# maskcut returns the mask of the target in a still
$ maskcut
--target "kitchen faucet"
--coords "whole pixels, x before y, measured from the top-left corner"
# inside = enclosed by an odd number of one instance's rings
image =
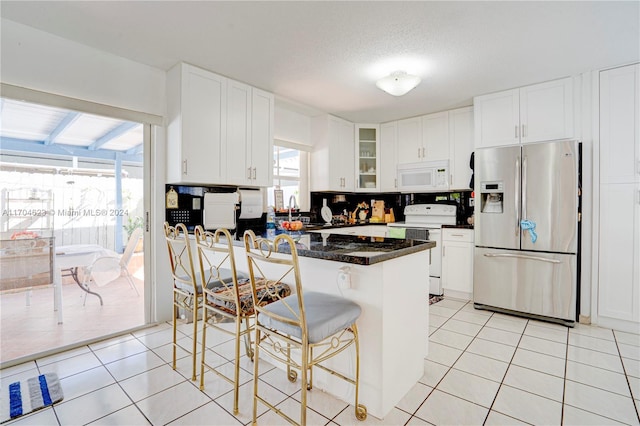
[[[297,205],[297,201],[295,195],[292,194],[289,199],[289,204],[288,208],[289,212],[288,217],[289,222],[293,221],[292,220],[292,199],[293,201],[293,207],[294,209]]]

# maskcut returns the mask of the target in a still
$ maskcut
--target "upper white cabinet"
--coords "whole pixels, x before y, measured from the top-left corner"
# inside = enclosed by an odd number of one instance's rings
[[[238,185],[243,185],[249,183],[253,175],[251,165],[247,160],[250,156],[251,120],[251,86],[233,81],[229,81],[227,89],[227,144],[225,165],[227,169],[226,178],[227,183]]]
[[[310,170],[311,174],[310,183],[311,191],[354,191],[355,172],[354,167],[355,163],[354,154],[355,150],[354,143],[354,124],[330,115],[325,115],[312,118],[311,129],[313,145],[311,166]]]
[[[273,151],[274,129],[274,94],[256,88],[252,88],[252,106],[251,121],[252,125],[251,142],[251,158],[247,160],[247,164],[251,164],[252,172],[253,185],[264,187],[268,187],[273,185]]]
[[[449,148],[449,115],[448,111],[441,112],[427,115],[421,117],[422,125],[422,139],[421,156],[415,161],[448,160],[450,155]]]
[[[420,117],[416,117],[397,121],[397,141],[396,150],[397,164],[410,163],[420,161],[420,157],[422,150],[422,122]]]
[[[470,166],[470,158],[474,149],[473,130],[473,107],[467,107],[449,111],[449,147],[450,151],[449,156],[450,174],[451,172],[450,185],[450,189],[459,189],[470,190],[470,181],[472,173]]]
[[[397,171],[396,148],[398,133],[398,121],[386,123],[380,125],[380,171],[379,175],[380,183],[380,190],[383,192],[390,192],[397,191]]]
[[[167,137],[167,181],[171,183],[185,183],[200,184],[221,183],[225,180],[224,160],[224,152],[226,141],[226,101],[227,79],[213,73],[185,64],[178,64],[167,73],[168,120]]]
[[[229,81],[227,92],[227,162],[226,183],[234,185],[257,186],[270,186],[272,182],[273,134],[274,96],[269,93],[235,81]]]
[[[640,149],[638,135],[640,128],[640,108],[638,107],[640,86],[640,65],[637,64],[601,72],[600,77],[600,132],[601,138],[600,161],[600,183],[625,183],[638,182],[640,178]]]
[[[449,141],[448,134],[449,130],[448,121],[448,111],[398,121],[397,164],[412,163],[431,160],[444,160],[449,158]]]
[[[640,64],[600,72],[600,147],[599,152],[600,180],[598,266],[598,286],[597,321],[600,325],[633,332],[637,332],[640,322],[640,141],[638,133],[640,109]]]
[[[253,186],[269,186],[272,182],[273,171],[271,166],[273,141],[274,99],[272,94],[181,62],[167,73],[168,132],[167,145],[167,182],[172,183],[197,184],[210,185],[215,184]]]
[[[355,138],[356,174],[355,187],[356,191],[379,191],[380,158],[379,153],[379,126],[372,124],[355,124]]]
[[[557,139],[570,138],[574,136],[574,107],[573,78],[569,77],[558,80],[476,97],[474,99],[475,147],[481,147],[507,145]]]

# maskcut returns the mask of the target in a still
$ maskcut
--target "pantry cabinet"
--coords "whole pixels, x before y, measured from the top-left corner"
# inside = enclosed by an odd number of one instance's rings
[[[449,111],[449,163],[451,176],[450,179],[450,188],[453,190],[471,190],[470,183],[472,172],[470,165],[470,158],[474,148],[473,131],[473,107],[467,107]]]
[[[310,169],[310,183],[311,191],[354,191],[355,171],[355,165],[354,124],[336,117],[328,115],[312,117],[311,130],[313,143],[312,158]]]
[[[475,147],[483,147],[508,145],[569,138],[574,137],[574,101],[573,78],[569,77],[562,79],[543,83],[486,95],[474,97],[474,111]]]
[[[274,99],[273,94],[181,62],[167,73],[167,105],[168,115],[167,138],[167,183],[210,185],[214,184],[264,187],[272,185]]]
[[[187,64],[178,64],[167,73],[167,111],[168,115],[167,136],[167,182],[174,183],[207,184],[225,182],[224,166],[224,150],[226,146],[226,101],[227,79],[223,77]]]
[[[392,192],[397,191],[397,171],[396,148],[398,133],[398,121],[380,124],[380,190],[383,192]]]
[[[599,226],[597,298],[597,321],[599,325],[636,332],[640,324],[640,141],[638,133],[640,126],[640,64],[600,72],[600,115],[599,167],[600,175],[599,198]]]
[[[471,229],[457,228],[443,228],[442,233],[442,265],[441,280],[445,296],[464,299],[471,300],[473,296],[473,265],[474,243],[474,231]]]

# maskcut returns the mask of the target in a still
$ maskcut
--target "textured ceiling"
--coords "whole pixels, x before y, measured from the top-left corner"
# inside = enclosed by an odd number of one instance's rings
[[[562,77],[590,70],[620,65],[640,60],[640,3],[636,1],[622,2],[400,2],[319,2],[113,1],[2,1],[0,12],[2,17],[164,70],[182,60],[267,90],[281,97],[358,122],[382,122],[472,104],[472,96]],[[420,75],[424,81],[405,97],[393,97],[375,88],[375,80],[399,68]]]

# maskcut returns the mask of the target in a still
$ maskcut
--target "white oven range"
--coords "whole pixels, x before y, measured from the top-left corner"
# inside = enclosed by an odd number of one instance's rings
[[[441,283],[442,238],[441,229],[442,225],[456,225],[456,220],[457,206],[448,204],[415,204],[406,206],[404,210],[405,222],[396,222],[387,224],[388,227],[401,228],[405,228],[405,238],[418,239],[426,239],[436,242],[436,247],[430,250],[430,261],[429,294],[442,295],[443,291]]]

